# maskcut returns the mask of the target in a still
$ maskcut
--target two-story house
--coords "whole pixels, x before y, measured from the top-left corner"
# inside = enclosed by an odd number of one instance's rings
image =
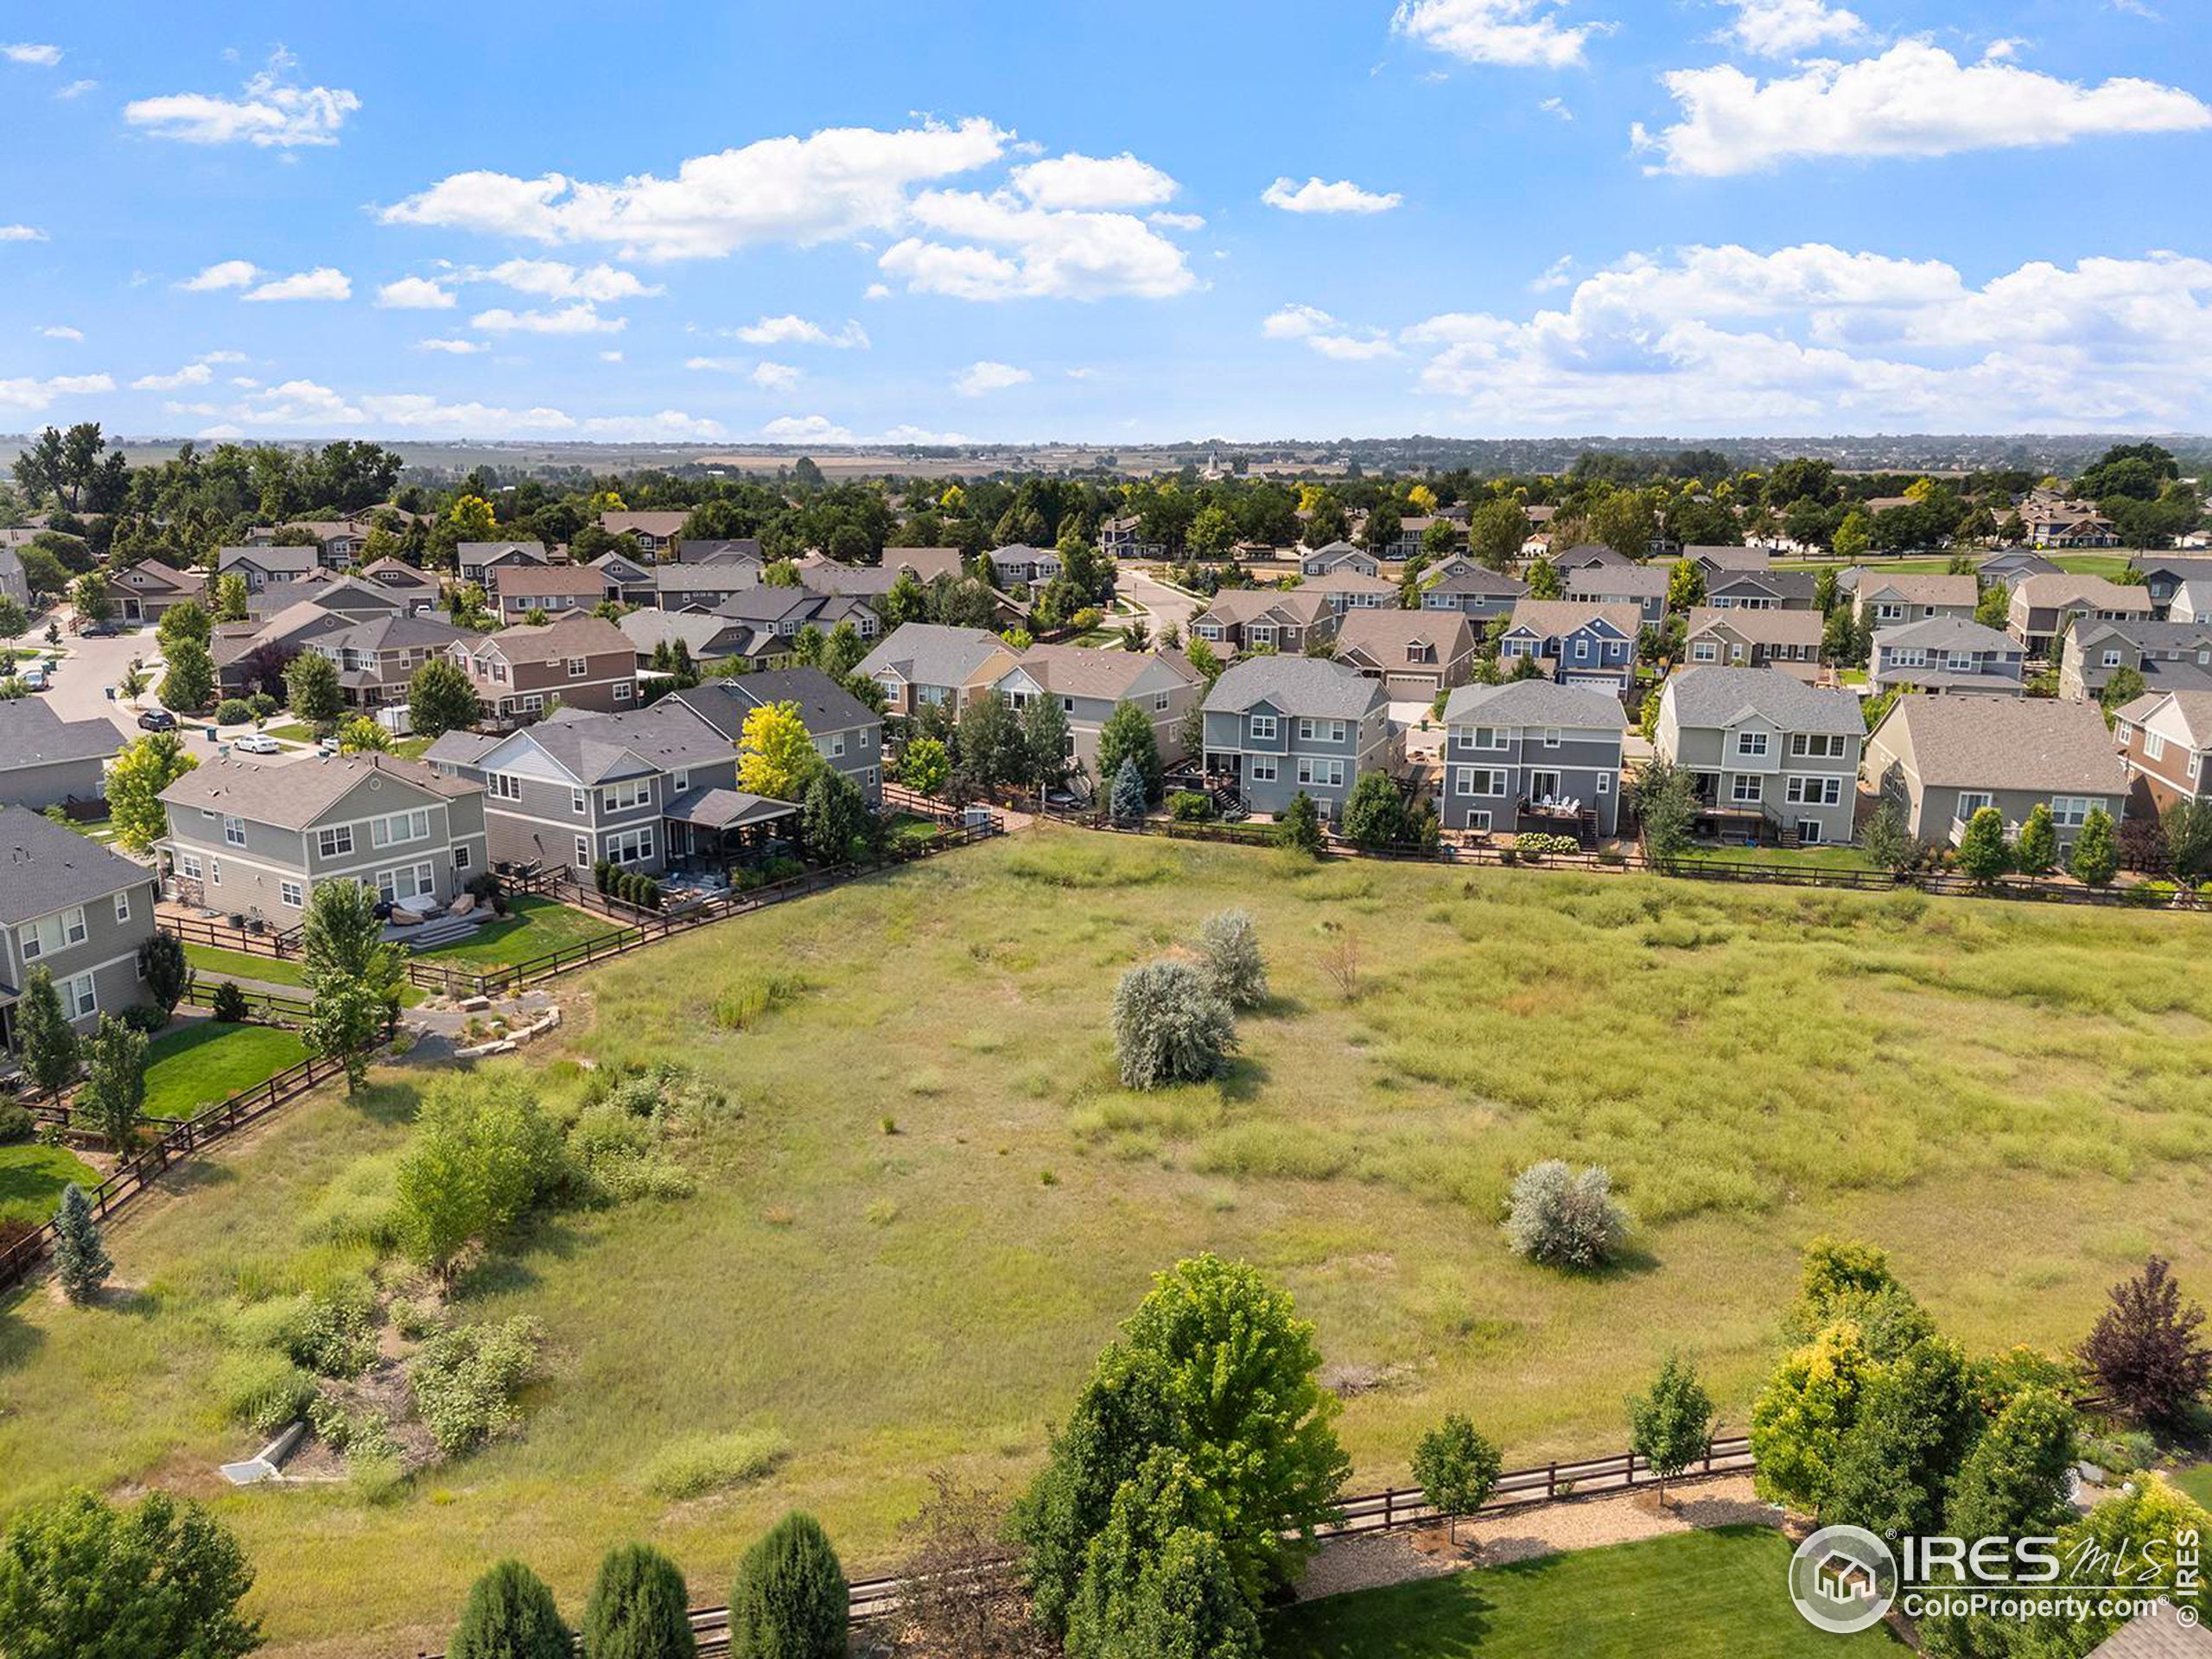
[[[713,610],[732,598],[761,588],[762,566],[741,561],[707,563],[677,563],[657,566],[652,573],[657,596],[651,601],[664,610]],[[772,590],[786,595],[799,591],[791,587]]]
[[[2025,549],[2007,549],[1989,556],[1980,563],[1976,570],[1977,578],[1983,582],[2003,585],[2009,590],[2027,575],[2061,573],[2061,566],[2040,554]]]
[[[788,704],[798,712],[817,750],[830,766],[854,780],[873,808],[881,801],[883,740],[882,719],[820,669],[802,666],[766,671],[712,680],[671,694],[665,701],[683,705],[712,724],[734,750],[741,745],[744,720],[761,706]]]
[[[1722,569],[1707,575],[1706,605],[1711,608],[1810,610],[1815,608],[1816,578],[1811,572]]]
[[[759,537],[680,538],[674,545],[673,558],[677,562],[700,563],[748,563],[755,567],[765,567],[766,561]]]
[[[1225,778],[1254,812],[1279,816],[1303,791],[1331,820],[1339,818],[1362,775],[1386,766],[1389,753],[1388,698],[1381,684],[1338,663],[1321,658],[1267,654],[1242,659],[1222,673],[1203,704],[1204,768],[1208,775]]]
[[[1530,680],[1493,685],[1465,685],[1454,691],[1446,706],[1440,817],[1446,829],[1575,834],[1586,842],[1617,834],[1625,719],[1619,699],[1604,690]]]
[[[20,554],[13,546],[0,544],[0,599],[5,599],[29,611],[32,606],[33,597],[27,573]]]
[[[909,622],[898,627],[867,654],[855,670],[883,688],[890,714],[910,718],[928,707],[942,708],[957,716],[976,694],[993,685],[1014,666],[1017,656],[1001,639],[986,630]]]
[[[1381,576],[1380,563],[1374,555],[1344,541],[1334,541],[1316,549],[1300,551],[1300,575],[1310,579],[1344,570],[1371,578]]]
[[[148,1000],[138,955],[156,932],[156,885],[152,871],[21,805],[0,807],[0,1050],[16,1052],[16,1008],[31,970],[43,966],[54,978],[66,1018],[82,1030],[104,1013],[117,1014]]]
[[[1057,551],[1016,543],[993,550],[988,556],[994,575],[994,586],[1007,590],[1018,586],[1042,586],[1060,576],[1065,566]]]
[[[1449,561],[1439,576],[1422,591],[1422,609],[1459,612],[1478,628],[1498,618],[1509,616],[1516,605],[1529,595],[1529,582],[1510,573],[1493,571],[1470,559]]]
[[[591,565],[550,564],[516,568],[501,574],[495,599],[496,613],[503,625],[516,626],[535,613],[553,620],[569,613],[588,613],[620,591],[608,582],[603,572]]]
[[[122,738],[114,724],[103,717],[63,721],[46,702],[34,696],[0,702],[0,805],[22,806],[38,810],[73,801],[91,802],[104,798],[105,766],[122,748]]]
[[[254,543],[219,548],[217,556],[218,575],[237,575],[243,580],[249,594],[299,581],[323,568],[319,547]]]
[[[2048,660],[2059,637],[2072,625],[2085,619],[2106,621],[2149,620],[2152,611],[2149,594],[2144,588],[2121,586],[2098,576],[2063,573],[2026,576],[2013,587],[2006,630],[2024,645],[2029,658]]]
[[[1287,592],[1276,588],[1222,589],[1192,619],[1190,637],[1205,640],[1221,654],[1273,650],[1286,655],[1301,655],[1309,646],[1335,638],[1339,613],[1325,595],[1302,588]]]
[[[296,521],[264,529],[257,527],[248,534],[250,541],[265,537],[273,544],[275,538],[288,532],[296,537],[302,532],[314,537],[315,549],[322,569],[340,572],[356,563],[375,526],[366,518],[353,518],[326,521]]]
[[[394,594],[406,609],[414,613],[435,608],[440,598],[440,585],[435,577],[399,559],[386,556],[360,569],[359,579],[375,585]]]
[[[2060,669],[2060,696],[2075,700],[2100,696],[2113,674],[2126,667],[2169,689],[2190,689],[2196,679],[2212,687],[2212,622],[2200,623],[2131,620],[2121,621],[2080,621],[2064,637]]]
[[[683,526],[690,515],[683,511],[610,511],[601,513],[600,525],[610,537],[631,536],[644,556],[658,562],[679,556]]]
[[[496,594],[501,580],[509,571],[544,567],[550,563],[543,543],[533,541],[460,542],[456,549],[456,566],[461,581],[481,587],[487,594]]]
[[[872,642],[881,633],[881,616],[866,601],[847,594],[816,592],[807,588],[766,585],[729,596],[713,608],[712,615],[744,625],[749,630],[746,640],[731,652],[757,666],[784,666],[798,637],[809,627],[826,637],[842,625],[849,623],[863,642]]]
[[[1340,622],[1337,640],[1336,660],[1382,683],[1391,698],[1432,702],[1442,691],[1465,683],[1472,673],[1477,655],[1473,628],[1463,614],[1437,610],[1360,609],[1347,612]]]
[[[555,706],[594,712],[615,712],[634,706],[637,692],[635,652],[627,635],[613,624],[593,615],[572,616],[541,626],[522,626],[455,642],[448,654],[468,674],[483,709],[485,723],[505,728],[537,719]]]
[[[207,580],[203,570],[181,570],[158,560],[147,559],[132,565],[110,571],[108,580],[110,595],[124,620],[133,623],[157,624],[171,607],[189,601],[206,605]]]
[[[2144,590],[2150,599],[2154,619],[2167,619],[2177,592],[2185,585],[2195,584],[2198,592],[2212,588],[2212,559],[2147,553],[2139,556],[2133,563],[2133,568],[2142,575]]]
[[[2147,693],[2118,709],[2112,734],[2133,786],[2130,811],[2153,817],[2178,804],[2212,800],[2212,689]]]
[[[2024,650],[2013,638],[1948,612],[1926,620],[1878,629],[1872,635],[1868,681],[1878,691],[1908,686],[1929,694],[1961,693],[2018,696],[2024,691]]]
[[[162,791],[168,831],[157,847],[176,899],[289,928],[299,921],[315,885],[332,880],[359,880],[396,907],[418,913],[451,903],[488,864],[483,790],[421,763],[375,753],[264,763],[233,755],[202,764]]]
[[[1866,760],[1869,782],[1903,809],[1909,832],[1926,841],[1958,842],[1976,811],[1993,805],[2002,813],[2009,835],[2016,836],[2035,806],[2043,804],[2051,810],[2062,852],[2069,848],[2090,811],[2101,807],[2117,823],[2125,810],[2131,780],[2098,709],[2090,704],[2060,700],[1999,697],[1931,697],[1902,696],[1866,741]]]
[[[341,696],[347,709],[369,711],[407,702],[411,677],[427,662],[476,637],[470,632],[429,617],[394,613],[313,633],[304,639],[303,648],[327,658],[338,667]]]
[[[1186,757],[1182,729],[1188,714],[1205,694],[1205,682],[1179,651],[1160,651],[1147,653],[1097,651],[1072,645],[1042,645],[1026,651],[995,683],[1019,715],[1035,699],[1058,698],[1069,725],[1068,755],[1095,779],[1102,727],[1121,702],[1131,703],[1147,717],[1162,760],[1172,766]],[[1111,779],[1096,779],[1101,788],[1110,786]]]
[[[1664,620],[1670,578],[1667,566],[1586,566],[1567,573],[1564,585],[1567,600],[1588,604],[1635,607],[1642,624],[1656,626]]]
[[[1928,573],[1900,573],[1862,571],[1853,592],[1853,620],[1859,625],[1875,631],[1945,615],[1971,621],[1979,601],[1979,584],[1974,575]]]
[[[1684,658],[1688,664],[1777,668],[1808,682],[1817,677],[1824,620],[1818,611],[1698,607],[1691,611],[1685,626]]]
[[[1623,691],[1634,683],[1636,644],[1642,620],[1634,606],[1595,604],[1585,601],[1523,600],[1515,606],[1508,628],[1500,638],[1500,661],[1509,665],[1522,658],[1534,658],[1548,677],[1563,684],[1594,685]]]
[[[1399,585],[1378,575],[1370,575],[1351,568],[1337,568],[1305,580],[1298,591],[1320,596],[1340,616],[1354,609],[1375,609],[1393,607],[1398,603]]]
[[[1146,539],[1141,531],[1141,519],[1136,515],[1125,515],[1104,520],[1100,525],[1099,543],[1102,551],[1109,556],[1119,559],[1160,559],[1166,557],[1166,549],[1163,543]]]
[[[588,567],[600,572],[609,595],[626,606],[647,606],[658,603],[659,590],[657,569],[619,551],[609,551],[591,561]]]
[[[1816,688],[1777,668],[1693,667],[1670,678],[1663,691],[1653,741],[1659,756],[1690,772],[1694,778],[1700,820],[1713,828],[1776,836],[1786,843],[1847,842],[1853,840],[1857,779],[1866,728],[1857,696],[1847,691]]]

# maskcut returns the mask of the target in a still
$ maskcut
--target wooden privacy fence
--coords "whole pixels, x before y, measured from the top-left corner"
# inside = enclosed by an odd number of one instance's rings
[[[342,1061],[312,1057],[170,1128],[161,1138],[108,1176],[87,1194],[95,1219],[105,1220],[130,1205],[174,1164],[266,1115],[343,1071]],[[49,1253],[56,1230],[51,1221],[0,1249],[0,1291],[9,1290],[26,1278]]]
[[[1647,1459],[1626,1451],[1601,1458],[1548,1464],[1503,1473],[1479,1514],[1487,1515],[1563,1499],[1620,1492],[1656,1484]],[[1341,1520],[1316,1529],[1319,1540],[1344,1538],[1408,1529],[1444,1520],[1419,1488],[1394,1489],[1338,1500]],[[895,1575],[852,1581],[849,1586],[849,1615],[855,1624],[880,1619],[895,1612],[910,1580]],[[1754,1461],[1747,1437],[1732,1436],[1713,1440],[1704,1457],[1672,1479],[1688,1481],[1752,1470]],[[715,1606],[692,1610],[689,1622],[702,1659],[729,1653],[728,1608]],[[443,1656],[420,1655],[417,1659],[443,1659]]]

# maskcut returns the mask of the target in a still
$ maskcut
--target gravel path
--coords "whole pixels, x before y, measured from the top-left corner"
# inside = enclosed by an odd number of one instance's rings
[[[1305,1600],[1573,1550],[1596,1548],[1708,1527],[1732,1524],[1781,1525],[1781,1512],[1756,1498],[1749,1475],[1733,1475],[1675,1487],[1663,1513],[1649,1490],[1531,1506],[1477,1521],[1462,1521],[1455,1552],[1442,1526],[1332,1541],[1317,1552],[1298,1588],[1298,1599]]]

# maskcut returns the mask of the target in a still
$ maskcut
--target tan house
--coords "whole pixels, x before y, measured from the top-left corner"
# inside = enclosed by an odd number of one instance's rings
[[[2024,646],[2030,658],[2049,658],[2056,642],[2072,623],[2083,619],[2113,621],[2151,619],[2152,606],[2146,588],[2120,585],[2098,576],[2063,573],[2025,576],[2013,589],[2007,620],[2007,631]]]
[[[168,609],[187,601],[206,603],[207,579],[203,572],[181,570],[156,560],[148,559],[132,566],[109,573],[109,593],[123,619],[131,622],[158,623]]]
[[[1337,638],[1337,660],[1379,682],[1393,698],[1432,700],[1440,692],[1467,683],[1477,658],[1474,632],[1464,614],[1444,611],[1388,609],[1349,611],[1341,620]]]
[[[612,536],[629,535],[634,538],[641,552],[651,558],[675,557],[683,527],[690,516],[689,512],[609,512],[601,514],[601,527]]]
[[[1144,653],[1100,651],[1070,645],[1044,645],[1027,651],[994,683],[1019,714],[1038,697],[1058,697],[1070,725],[1070,756],[1095,779],[1102,726],[1121,702],[1131,703],[1145,714],[1153,727],[1161,760],[1171,765],[1188,756],[1181,734],[1188,715],[1206,695],[1206,682],[1179,651]]]
[[[581,614],[539,626],[520,626],[452,645],[448,655],[468,673],[485,710],[485,724],[505,728],[537,719],[555,706],[599,712],[618,712],[636,706],[637,687],[634,646],[620,628],[598,617]]]
[[[1948,615],[1972,620],[1979,601],[1979,587],[1974,575],[1927,573],[1860,572],[1853,598],[1853,621],[1872,630]]]
[[[2063,849],[2070,845],[2090,811],[2101,806],[2117,823],[2125,810],[2131,780],[2096,707],[2084,702],[1999,696],[1903,696],[1866,742],[1865,773],[1871,785],[1904,809],[1908,831],[1927,841],[1958,842],[1976,811],[1994,805],[2013,836],[2037,804],[2050,806]]]
[[[552,565],[516,567],[501,574],[498,582],[497,604],[499,619],[509,625],[520,622],[535,610],[556,620],[566,613],[589,613],[616,591],[605,573],[593,565]]]
[[[894,630],[863,658],[855,670],[881,686],[888,701],[887,713],[911,717],[926,707],[942,707],[957,715],[976,695],[995,684],[1015,666],[1016,654],[1001,639],[986,630],[909,622]]]
[[[1193,617],[1189,630],[1192,638],[1204,639],[1221,655],[1271,648],[1285,655],[1301,655],[1310,645],[1335,637],[1339,615],[1325,596],[1309,585],[1289,592],[1274,588],[1224,589],[1217,593],[1209,605]]]
[[[1700,607],[1692,610],[1686,626],[1684,659],[1693,666],[1774,667],[1809,683],[1817,677],[1824,620],[1817,611]]]

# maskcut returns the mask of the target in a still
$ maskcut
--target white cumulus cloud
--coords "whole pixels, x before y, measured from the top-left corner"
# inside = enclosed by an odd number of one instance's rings
[[[962,397],[975,397],[1031,382],[1033,376],[1029,370],[996,361],[980,359],[956,375],[952,383],[954,391]]]
[[[1172,297],[1197,285],[1183,251],[1141,219],[1122,213],[1046,210],[1007,192],[929,191],[914,199],[910,214],[928,233],[905,238],[882,253],[878,264],[886,274],[902,280],[908,290],[984,302],[1029,298]]]
[[[42,379],[30,377],[0,378],[0,408],[35,413],[48,408],[60,397],[112,392],[116,385],[110,375],[101,374],[53,377]]]
[[[70,342],[81,342],[85,337],[81,330],[69,325],[48,325],[39,330],[44,338]]]
[[[235,259],[219,262],[206,267],[194,276],[179,283],[178,287],[188,291],[204,292],[245,287],[255,281],[261,273],[257,266],[246,260]]]
[[[792,315],[763,318],[753,324],[742,326],[734,331],[735,337],[751,345],[764,346],[803,344],[825,346],[842,349],[868,349],[872,342],[859,321],[849,320],[843,328],[834,334],[812,321]]]
[[[1391,211],[1402,204],[1403,197],[1396,193],[1384,194],[1368,191],[1349,181],[1327,181],[1312,176],[1302,185],[1287,177],[1278,177],[1262,194],[1262,201],[1283,211],[1300,214],[1373,214]]]
[[[0,225],[0,242],[42,242],[50,239],[43,229],[22,224]]]
[[[842,445],[851,444],[855,440],[851,430],[820,415],[784,416],[770,421],[761,428],[761,437],[773,442],[823,443]]]
[[[376,303],[379,308],[404,309],[442,309],[454,308],[457,301],[452,291],[432,278],[409,276],[384,284],[378,289]]]
[[[352,292],[351,280],[341,271],[331,267],[318,267],[309,270],[271,279],[247,290],[240,298],[249,302],[336,302],[350,299]]]
[[[147,391],[173,391],[210,384],[213,378],[212,370],[204,363],[195,362],[170,373],[143,375],[130,383],[132,390]]]
[[[1399,347],[1385,331],[1349,328],[1330,314],[1314,307],[1296,303],[1285,306],[1263,321],[1261,334],[1270,340],[1302,341],[1316,353],[1339,361],[1362,361],[1398,356]]]
[[[635,274],[603,263],[583,268],[557,261],[516,258],[486,270],[467,273],[470,278],[493,282],[523,294],[554,300],[604,302],[657,296],[665,291],[661,286],[647,284]]]
[[[1601,22],[1569,24],[1561,21],[1567,0],[1405,0],[1393,19],[1395,31],[1427,48],[1465,61],[1509,67],[1561,68],[1583,62],[1587,39],[1611,26]]]
[[[467,355],[486,353],[491,349],[487,344],[460,338],[432,337],[418,340],[413,349],[450,355]]]
[[[1852,43],[1866,38],[1868,28],[1855,13],[1822,0],[1724,0],[1736,8],[1737,15],[1720,37],[1761,55],[1789,57],[1821,47]]]
[[[765,390],[781,392],[794,390],[803,378],[801,371],[796,367],[764,360],[754,367],[748,378],[753,385]]]
[[[544,309],[518,311],[505,308],[493,308],[478,313],[470,319],[472,327],[492,333],[526,333],[551,335],[577,335],[621,332],[626,326],[626,318],[601,316],[591,305],[581,302],[556,310]]]
[[[54,67],[60,62],[64,54],[61,48],[54,45],[37,43],[16,43],[0,46],[0,55],[16,64],[37,67]]]
[[[1179,189],[1176,181],[1164,172],[1126,152],[1116,157],[1099,158],[1072,153],[1015,168],[1012,175],[1014,188],[1038,207],[1048,209],[1091,210],[1156,207],[1171,200]]]
[[[191,92],[133,100],[124,107],[124,122],[156,138],[206,145],[219,145],[242,142],[266,149],[334,145],[346,118],[362,107],[359,96],[348,90],[298,85],[290,76],[296,62],[280,48],[267,68],[250,78],[237,98]]]
[[[1662,79],[1681,107],[1681,120],[1655,135],[1637,125],[1634,142],[1656,156],[1648,171],[1723,177],[1765,169],[1790,160],[1816,157],[1936,156],[1980,149],[2056,145],[2090,137],[2198,130],[2212,125],[2212,108],[2186,91],[2139,79],[2115,79],[2088,86],[1993,59],[1966,66],[1941,47],[1917,41],[1901,42],[1876,57],[1847,63],[1817,61],[1766,82],[1732,66],[1672,72]]]

